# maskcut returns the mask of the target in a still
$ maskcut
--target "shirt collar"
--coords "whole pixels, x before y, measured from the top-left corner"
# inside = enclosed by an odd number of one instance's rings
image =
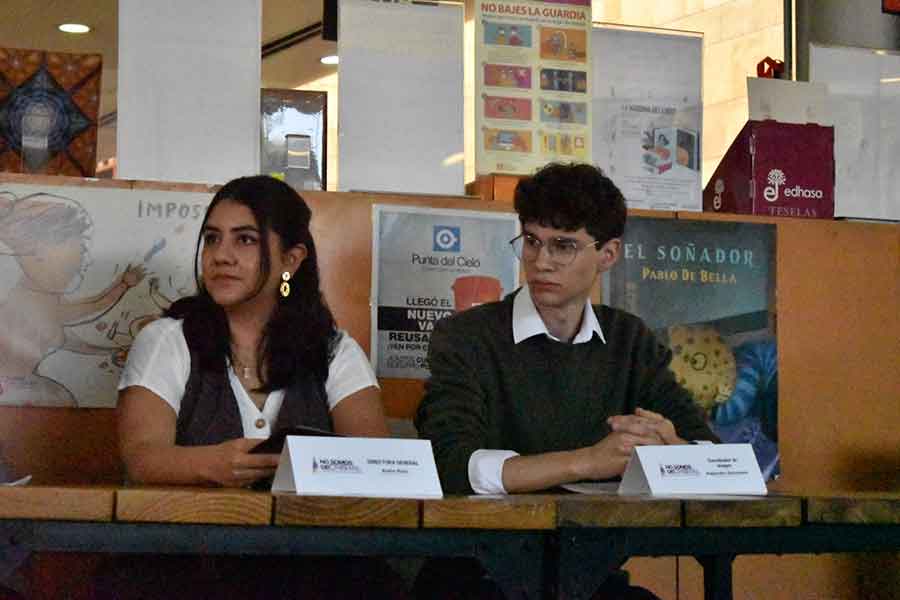
[[[561,341],[550,334],[534,304],[527,285],[523,285],[515,296],[513,302],[513,339],[515,344],[537,335],[545,335],[555,341]],[[572,341],[573,345],[590,341],[595,332],[602,342],[606,343],[601,327],[589,299],[585,303],[581,326]]]

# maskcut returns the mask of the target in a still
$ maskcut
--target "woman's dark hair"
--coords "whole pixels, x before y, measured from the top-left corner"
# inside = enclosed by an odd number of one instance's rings
[[[584,163],[552,163],[543,167],[532,176],[519,181],[514,196],[515,209],[522,224],[535,223],[543,226],[572,231],[584,227],[591,236],[603,244],[609,240],[623,236],[627,213],[625,200],[620,190],[598,167]]]
[[[229,201],[245,206],[252,211],[262,240],[267,240],[269,230],[280,238],[284,250],[303,244],[308,254],[290,282],[291,291],[287,299],[280,296],[277,306],[263,332],[258,351],[259,365],[267,365],[266,373],[258,373],[263,384],[258,391],[266,392],[287,387],[300,373],[311,372],[321,383],[327,379],[331,349],[336,333],[334,319],[321,294],[316,249],[309,227],[312,213],[302,198],[290,185],[269,176],[250,176],[231,180],[215,194],[203,218],[196,248],[194,268],[198,294],[178,300],[165,312],[165,316],[184,320],[185,337],[198,345],[190,350],[201,360],[201,370],[220,370],[226,367],[225,358],[233,359],[228,322],[223,308],[215,303],[203,285],[199,272],[199,260],[202,244],[202,234],[210,214],[219,203]],[[271,271],[271,257],[268,243],[260,243],[260,272],[256,293],[261,293]]]

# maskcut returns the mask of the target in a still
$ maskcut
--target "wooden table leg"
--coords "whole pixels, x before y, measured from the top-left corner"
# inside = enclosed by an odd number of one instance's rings
[[[704,600],[732,600],[733,596],[732,583],[732,567],[735,556],[731,554],[707,555],[695,556],[696,560],[702,565],[704,572]]]

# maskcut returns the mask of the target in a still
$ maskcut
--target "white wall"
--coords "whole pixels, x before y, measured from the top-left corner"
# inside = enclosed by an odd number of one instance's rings
[[[119,42],[117,156],[119,178],[210,183],[222,183],[234,177],[259,172],[261,0],[119,0]]]
[[[464,193],[463,88],[463,9],[461,5],[421,5],[373,2],[369,0],[340,0],[338,41],[340,60],[339,134],[340,190],[392,191],[413,193],[460,194]]]

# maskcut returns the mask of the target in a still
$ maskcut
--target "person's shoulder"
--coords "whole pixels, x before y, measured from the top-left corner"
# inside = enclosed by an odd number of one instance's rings
[[[601,327],[605,335],[614,335],[617,333],[638,333],[649,332],[649,328],[641,318],[627,311],[605,305],[593,305],[593,308]]]
[[[592,306],[597,317],[602,326],[605,321],[620,323],[638,324],[637,323],[643,324],[642,319],[636,315],[625,310],[613,307],[603,304],[596,304]]]
[[[148,340],[161,340],[173,337],[183,337],[183,320],[166,317],[159,317],[141,325],[135,339]]]
[[[504,328],[504,323],[511,322],[512,304],[512,298],[508,297],[503,300],[477,305],[449,316],[438,322],[437,327],[444,331],[460,332],[468,334],[479,332],[489,331],[495,328]]]
[[[183,324],[183,320],[169,317],[160,316],[155,318],[154,318],[141,327],[140,332],[149,331],[155,332],[161,334],[169,334],[174,331],[181,331]]]
[[[340,328],[336,328],[333,335],[329,341],[330,353],[333,356],[349,350],[354,350],[361,347],[348,331]]]
[[[164,317],[160,317],[142,326],[128,350],[126,369],[120,382],[120,390],[123,382],[129,381],[134,375],[131,370],[141,364],[139,371],[152,364],[172,364],[176,361],[188,358],[188,349],[183,333],[181,320]]]

